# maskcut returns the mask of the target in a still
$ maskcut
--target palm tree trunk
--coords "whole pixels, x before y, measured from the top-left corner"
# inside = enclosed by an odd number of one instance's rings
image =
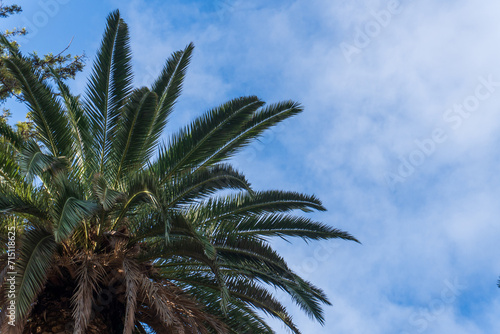
[[[74,326],[74,321],[72,317],[72,311],[70,298],[72,288],[65,289],[61,287],[58,294],[56,290],[48,289],[41,295],[40,295],[28,321],[24,329],[23,334],[73,334]],[[108,327],[102,319],[101,314],[93,318],[84,334],[114,333]]]

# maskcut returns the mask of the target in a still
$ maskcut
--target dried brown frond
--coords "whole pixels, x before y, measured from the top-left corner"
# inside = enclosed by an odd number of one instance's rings
[[[142,302],[147,304],[150,308],[156,312],[156,316],[166,325],[170,325],[174,320],[174,315],[172,307],[172,304],[164,294],[159,284],[150,280],[150,278],[143,274],[142,274],[139,279],[140,295]]]
[[[124,334],[132,334],[135,327],[135,317],[137,305],[137,299],[140,281],[142,275],[139,267],[132,259],[125,258],[123,264],[124,276],[126,288],[125,297],[126,311],[124,325]]]
[[[159,282],[155,282],[143,274],[141,282],[141,291],[145,295],[139,308],[142,313],[142,317],[148,318],[150,321],[145,322],[149,324],[151,320],[158,326],[158,322],[154,321],[155,317],[159,319],[162,327],[165,328],[166,332],[191,334],[208,333],[207,326],[211,327],[218,333],[228,333],[227,327],[216,317],[204,311],[202,306],[197,303],[191,296],[186,294],[183,290],[167,280],[162,280]],[[168,310],[168,313],[162,313],[163,310]],[[155,315],[150,314],[155,311]]]
[[[98,290],[98,285],[105,273],[104,269],[98,258],[95,254],[83,252],[74,257],[74,261],[77,265],[76,280],[77,278],[77,288],[71,300],[73,308],[73,317],[75,321],[75,334],[84,334],[87,327],[90,322],[92,313],[92,305],[94,301],[93,293]]]
[[[137,309],[137,313],[136,318],[140,321],[147,324],[155,333],[168,333],[168,329],[164,322],[157,317],[155,311],[151,309],[146,305],[142,304],[143,305],[138,305]]]

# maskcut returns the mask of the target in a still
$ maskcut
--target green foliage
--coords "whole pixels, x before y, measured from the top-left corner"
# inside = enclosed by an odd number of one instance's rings
[[[21,12],[22,10],[20,6],[14,4],[14,5],[7,6],[3,5],[0,6],[0,18],[5,18],[13,14],[15,14]]]
[[[31,303],[42,289],[55,252],[56,245],[53,234],[44,228],[39,227],[32,230],[28,230],[24,235],[24,241],[20,256],[18,266],[20,270],[19,277],[16,281],[17,285],[16,289],[18,292],[17,301],[18,301],[16,310],[17,316],[21,318],[28,313],[32,306]]]
[[[57,54],[49,53],[42,56],[38,55],[36,51],[32,52],[26,59],[35,71],[45,79],[53,78],[54,76],[50,69],[51,68],[63,79],[73,79],[77,73],[83,70],[85,58],[84,54],[77,55],[63,54],[65,50]],[[9,48],[13,48],[19,50],[20,45],[15,41],[16,37],[23,36],[28,33],[26,28],[15,28],[13,29],[0,32],[0,36],[6,38],[11,42],[11,46],[0,45],[0,104],[4,104],[7,98],[14,97],[22,101],[24,96],[21,93],[22,89],[19,82],[9,72],[5,66],[5,61],[10,57]],[[9,6],[0,2],[0,18],[5,18],[22,12],[22,8],[18,5],[14,4]]]
[[[243,174],[232,167],[227,160],[271,127],[303,110],[298,103],[290,101],[267,105],[255,96],[237,98],[211,109],[174,134],[164,144],[159,142],[168,119],[178,98],[193,49],[192,44],[172,55],[152,87],[132,88],[131,56],[127,26],[117,11],[110,14],[85,95],[81,99],[71,93],[63,81],[64,75],[48,66],[57,88],[47,84],[45,72],[40,71],[33,58],[23,56],[6,38],[1,39],[5,50],[10,50],[3,62],[4,68],[17,83],[31,115],[32,123],[14,128],[0,120],[0,227],[2,231],[15,224],[22,247],[19,260],[18,325],[21,329],[32,314],[32,306],[49,285],[58,289],[73,287],[71,299],[76,332],[84,333],[91,322],[91,310],[96,293],[112,282],[121,281],[122,289],[116,289],[112,306],[97,314],[127,333],[144,332],[143,323],[158,333],[172,332],[201,333],[274,333],[257,311],[279,319],[294,333],[300,333],[286,309],[271,292],[273,287],[287,293],[304,312],[324,324],[323,305],[329,302],[322,290],[298,276],[268,242],[273,237],[288,239],[298,237],[307,241],[337,238],[356,241],[350,234],[301,216],[298,212],[325,211],[321,201],[314,196],[284,191],[255,191]],[[4,291],[0,287],[0,309],[5,307]],[[114,309],[124,310],[117,318]]]

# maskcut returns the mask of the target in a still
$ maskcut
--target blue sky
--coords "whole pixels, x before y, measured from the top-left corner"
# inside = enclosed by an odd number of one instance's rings
[[[498,18],[500,3],[493,1],[375,1],[369,0],[225,1],[93,1],[43,0],[24,4],[24,13],[0,22],[3,28],[26,25],[32,33],[22,43],[23,51],[59,52],[74,38],[69,52],[88,54],[87,74],[103,31],[106,15],[118,7],[131,29],[136,85],[150,84],[170,53],[193,41],[196,47],[183,94],[169,128],[174,130],[202,112],[233,97],[254,94],[268,102],[292,99],[303,103],[305,112],[279,126],[233,160],[244,171],[256,189],[284,189],[317,194],[329,211],[309,216],[353,233],[364,245],[337,241],[306,244],[301,241],[275,243],[294,268],[326,291],[334,305],[325,309],[327,322],[323,327],[309,319],[283,295],[303,333],[326,334],[500,333],[500,291],[495,285],[500,272],[500,256],[496,251],[500,237],[500,149],[500,32]],[[86,74],[81,74],[71,85],[76,92],[84,92]],[[18,120],[25,112],[22,106],[10,103]],[[273,323],[278,333],[286,332],[280,324]]]

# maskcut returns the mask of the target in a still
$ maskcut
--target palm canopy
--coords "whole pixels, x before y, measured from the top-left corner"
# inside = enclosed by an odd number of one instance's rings
[[[2,250],[2,282],[8,273],[7,229],[14,225],[17,232],[16,329],[21,332],[36,325],[40,304],[54,296],[50,291],[65,288],[69,289],[72,330],[76,333],[87,333],[97,323],[107,326],[111,333],[179,332],[194,333],[274,333],[259,314],[263,313],[280,319],[292,332],[300,333],[285,308],[268,289],[276,288],[289,294],[300,308],[322,324],[324,320],[321,304],[330,304],[322,291],[293,272],[284,260],[268,243],[270,237],[298,237],[308,240],[340,238],[357,241],[350,234],[293,214],[297,211],[326,210],[316,197],[293,192],[253,190],[243,174],[225,162],[267,129],[303,110],[299,104],[289,101],[268,105],[254,96],[237,98],[208,111],[161,143],[164,128],[178,98],[193,49],[192,43],[171,55],[152,87],[132,88],[131,54],[127,27],[117,10],[109,15],[105,32],[84,97],[74,96],[54,71],[55,86],[45,82],[14,47],[5,63],[10,72],[19,81],[35,126],[35,138],[20,137],[6,122],[0,124],[0,199]],[[123,289],[113,289],[112,301],[95,312],[95,305],[100,294],[116,280]],[[2,286],[0,293],[3,312],[9,301],[7,287]],[[9,318],[2,312],[1,324],[6,332]]]

